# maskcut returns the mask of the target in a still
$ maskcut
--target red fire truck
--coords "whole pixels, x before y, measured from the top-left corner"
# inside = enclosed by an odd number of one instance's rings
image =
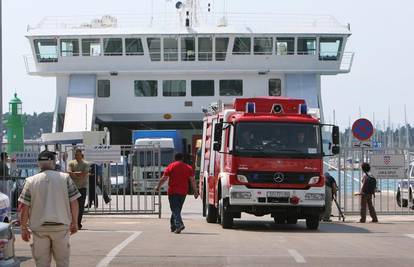
[[[324,210],[325,184],[323,173],[323,156],[337,154],[339,150],[339,127],[332,125],[322,125],[319,119],[308,114],[305,100],[275,97],[261,97],[259,98],[241,98],[235,99],[233,106],[217,105],[209,108],[203,121],[203,130],[200,173],[200,190],[203,202],[203,214],[209,223],[219,222],[223,228],[232,228],[234,218],[241,218],[241,213],[244,212],[258,216],[270,214],[277,223],[296,224],[298,219],[306,219],[307,229],[318,229],[320,216]],[[322,136],[325,132],[324,126],[330,126],[329,154],[323,152]]]

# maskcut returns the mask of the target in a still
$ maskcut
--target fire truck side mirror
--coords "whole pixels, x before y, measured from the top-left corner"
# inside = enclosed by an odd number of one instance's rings
[[[216,123],[214,129],[214,137],[213,150],[216,151],[220,151],[221,149],[221,142],[223,127],[223,123]]]
[[[214,134],[214,142],[222,143],[221,142],[221,140],[223,128],[223,123],[217,123],[216,125],[215,123]]]
[[[333,126],[332,131],[332,140],[334,147],[338,146],[340,142],[340,136],[339,127],[337,126]]]

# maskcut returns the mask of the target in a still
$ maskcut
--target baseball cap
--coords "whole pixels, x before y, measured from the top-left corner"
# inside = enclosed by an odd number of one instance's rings
[[[56,159],[56,153],[51,151],[46,150],[41,152],[40,152],[38,156],[38,161],[51,161]]]

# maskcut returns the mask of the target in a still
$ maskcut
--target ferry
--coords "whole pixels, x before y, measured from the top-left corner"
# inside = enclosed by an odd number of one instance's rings
[[[350,73],[355,53],[346,51],[346,44],[351,35],[350,25],[338,22],[334,17],[325,15],[263,14],[220,12],[217,7],[205,1],[187,0],[168,3],[169,12],[131,15],[105,15],[70,17],[46,17],[36,25],[28,26],[27,36],[32,52],[24,57],[28,75],[56,78],[56,94],[53,127],[53,132],[90,131],[108,129],[111,134],[111,144],[131,144],[131,134],[133,130],[146,129],[177,129],[182,132],[185,151],[189,153],[196,150],[196,142],[201,136],[203,111],[213,102],[231,103],[235,97],[282,96],[306,99],[309,108],[316,110],[323,122],[323,111],[321,89],[321,76]]]

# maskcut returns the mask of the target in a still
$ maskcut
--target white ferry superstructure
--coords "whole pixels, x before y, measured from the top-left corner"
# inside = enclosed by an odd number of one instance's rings
[[[323,113],[321,94],[321,76],[347,73],[351,70],[354,53],[345,51],[346,43],[351,34],[349,25],[343,25],[331,16],[261,14],[215,14],[211,5],[202,6],[199,1],[188,0],[184,3],[172,3],[171,8],[176,11],[166,19],[154,14],[144,15],[103,16],[67,18],[46,18],[36,26],[28,28],[27,36],[33,53],[25,57],[27,72],[32,75],[56,77],[56,100],[53,132],[87,131],[106,127],[110,130],[112,144],[131,144],[131,130],[142,129],[181,129],[188,145],[195,145],[195,138],[201,134],[203,113],[202,108],[220,100],[226,103],[232,102],[235,97],[244,97],[277,95],[304,98],[310,108],[319,109],[322,119]]]

